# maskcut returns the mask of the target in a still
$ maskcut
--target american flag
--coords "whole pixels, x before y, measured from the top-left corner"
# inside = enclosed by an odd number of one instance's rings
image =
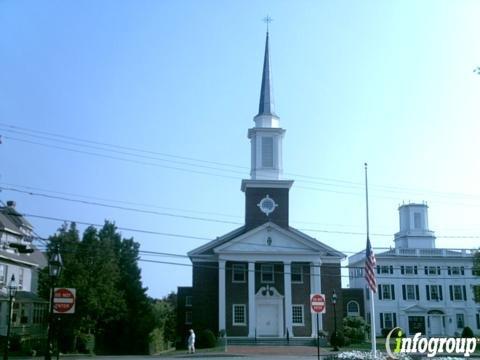
[[[374,253],[372,249],[369,237],[367,237],[366,253],[365,272],[365,278],[367,282],[370,289],[375,293],[376,293],[377,289],[376,277],[375,275],[376,261]]]

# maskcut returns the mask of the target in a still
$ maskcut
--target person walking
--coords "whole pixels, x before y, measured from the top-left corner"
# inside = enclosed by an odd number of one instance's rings
[[[188,353],[195,353],[195,334],[193,330],[194,329],[191,329],[189,330],[190,334],[188,338]]]

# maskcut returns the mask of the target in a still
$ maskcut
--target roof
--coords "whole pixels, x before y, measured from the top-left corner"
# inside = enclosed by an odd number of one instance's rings
[[[472,256],[476,253],[477,249],[459,249],[437,248],[392,248],[386,251],[375,253],[375,257],[378,259],[395,257],[398,258],[427,258],[431,259],[446,258],[459,258],[471,260]],[[349,257],[349,262],[354,263],[362,261],[365,261],[365,250],[363,250]]]
[[[304,242],[310,244],[315,249],[322,252],[322,256],[342,258],[346,257],[346,255],[340,252],[310,236],[292,227],[284,228],[272,222],[267,222],[255,228],[247,230],[245,226],[240,227],[226,234],[211,241],[187,253],[189,257],[204,256],[214,255],[217,248],[224,246],[229,242],[245,235],[252,234],[262,228],[269,227],[269,226],[278,230],[295,238],[299,238]]]
[[[37,302],[48,303],[48,300],[44,299],[40,297],[36,294],[32,292],[26,291],[17,291],[15,295],[15,300],[17,301],[30,302]],[[0,298],[6,299],[7,298],[6,294],[0,294]]]
[[[270,68],[269,45],[269,34],[267,31],[266,36],[264,62],[262,78],[261,91],[259,105],[259,112],[257,116],[264,115],[277,116],[274,111],[274,105],[272,88],[271,83]]]
[[[30,230],[34,229],[30,222],[27,221],[25,217],[20,214],[13,206],[4,206],[0,208],[0,230],[2,230],[19,235],[27,235],[24,230],[26,229]]]

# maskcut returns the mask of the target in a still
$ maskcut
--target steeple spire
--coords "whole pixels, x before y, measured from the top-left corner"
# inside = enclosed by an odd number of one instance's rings
[[[263,71],[262,78],[261,91],[259,105],[259,111],[257,116],[267,115],[277,117],[274,111],[274,107],[273,94],[271,84],[270,64],[269,49],[269,33],[267,28],[266,37],[265,50]]]

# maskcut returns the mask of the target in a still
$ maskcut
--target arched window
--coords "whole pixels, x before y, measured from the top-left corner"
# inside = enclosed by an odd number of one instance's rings
[[[347,303],[347,316],[360,316],[360,308],[358,302],[352,300]]]

